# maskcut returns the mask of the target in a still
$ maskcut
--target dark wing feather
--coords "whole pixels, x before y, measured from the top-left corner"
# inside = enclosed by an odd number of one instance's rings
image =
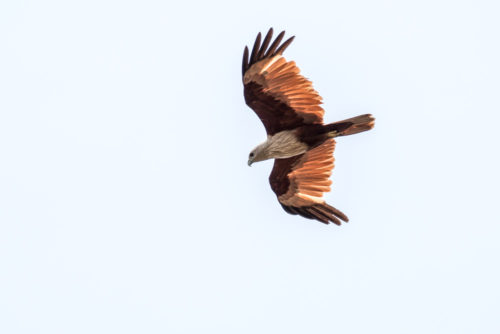
[[[251,82],[245,86],[244,95],[248,105],[254,110],[263,123],[267,133],[271,135],[284,130],[294,129],[304,124],[303,118],[298,116],[296,112],[289,106],[285,103],[275,99],[272,95],[266,94],[257,83]]]
[[[249,66],[248,54],[249,52],[248,47],[245,47],[244,52],[242,66],[242,72],[243,76]]]
[[[250,64],[252,64],[256,62],[260,47],[261,35],[261,33],[259,32],[256,38],[256,40],[254,44],[250,58]]]
[[[289,130],[305,124],[322,124],[323,110],[320,106],[322,97],[313,89],[312,83],[301,75],[299,69],[293,61],[287,62],[281,55],[294,39],[293,36],[280,45],[285,33],[281,32],[270,46],[273,33],[272,27],[266,35],[261,46],[262,34],[258,34],[250,55],[249,49],[245,47],[242,64],[245,101],[256,113],[263,123],[269,136],[284,130]]]
[[[267,48],[272,38],[273,33],[273,29],[271,27],[268,32],[261,47],[257,57],[260,59],[262,59]]]

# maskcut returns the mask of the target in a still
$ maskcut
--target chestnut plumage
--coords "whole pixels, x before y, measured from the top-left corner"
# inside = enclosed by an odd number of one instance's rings
[[[265,142],[259,145],[250,153],[248,164],[268,159],[275,159],[274,166],[269,178],[270,184],[284,210],[288,213],[319,221],[326,224],[332,223],[340,225],[341,221],[348,222],[347,216],[324,201],[323,194],[330,191],[331,182],[329,178],[334,167],[333,154],[336,142],[333,138],[354,134],[369,130],[374,127],[374,118],[369,113],[341,121],[328,124],[323,123],[324,110],[321,106],[322,98],[314,89],[311,82],[300,74],[300,70],[293,61],[287,61],[282,55],[285,49],[293,42],[294,36],[281,43],[286,32],[282,31],[272,43],[273,28],[271,28],[262,41],[262,34],[258,34],[250,54],[247,46],[244,50],[242,69],[245,101],[249,107],[253,109],[265,127],[268,137]]]

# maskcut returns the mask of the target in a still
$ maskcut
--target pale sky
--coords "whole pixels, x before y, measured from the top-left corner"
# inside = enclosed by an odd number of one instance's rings
[[[498,127],[500,120],[500,5],[495,1],[199,1],[179,3],[163,1],[4,1],[0,5],[0,333],[385,333],[500,333],[500,249]],[[272,161],[246,166],[249,150],[265,139],[264,127],[243,101],[241,77],[242,49],[270,27],[297,37],[284,56],[295,61],[323,97],[327,123],[370,112],[377,118],[374,131],[338,139],[332,189],[325,199],[348,215],[351,222],[340,227],[289,215],[282,210],[268,182]]]

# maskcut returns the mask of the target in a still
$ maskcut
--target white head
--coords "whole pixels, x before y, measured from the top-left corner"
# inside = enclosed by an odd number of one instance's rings
[[[270,159],[283,159],[305,153],[310,148],[307,144],[299,140],[293,130],[285,130],[271,136],[269,135],[266,141],[256,147],[250,152],[248,162],[249,167],[254,162]]]
[[[266,141],[256,147],[250,152],[248,160],[248,164],[250,167],[253,162],[263,161],[271,158],[268,151],[269,143],[270,142]]]

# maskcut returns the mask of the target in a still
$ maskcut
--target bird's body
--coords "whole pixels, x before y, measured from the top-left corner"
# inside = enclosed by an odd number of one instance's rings
[[[332,222],[340,225],[340,220],[349,221],[343,213],[327,204],[323,199],[323,193],[330,191],[330,176],[334,160],[335,137],[353,134],[371,129],[374,124],[374,118],[368,114],[329,124],[323,124],[324,111],[321,107],[321,97],[312,87],[311,82],[300,75],[300,71],[293,61],[288,63],[281,54],[292,41],[293,37],[280,45],[284,32],[279,35],[271,45],[272,29],[270,29],[261,47],[261,34],[258,35],[250,57],[246,47],[243,60],[243,72],[244,94],[246,102],[257,114],[265,126],[268,135],[266,141],[250,152],[248,164],[269,159],[276,159],[270,178],[270,184],[284,210],[291,214],[298,214],[306,218],[315,219],[327,224]]]

